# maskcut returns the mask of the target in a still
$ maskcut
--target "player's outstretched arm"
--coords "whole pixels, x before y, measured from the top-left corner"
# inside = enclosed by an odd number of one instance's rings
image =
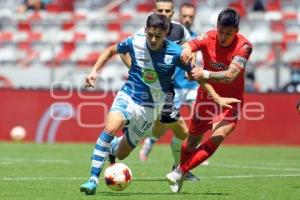
[[[90,73],[86,78],[85,81],[85,87],[94,87],[95,85],[96,77],[98,70],[100,70],[104,65],[113,55],[117,54],[117,45],[112,45],[104,50],[102,54],[101,53],[97,60]]]
[[[198,81],[198,82],[203,89],[212,96],[213,99],[219,106],[224,107],[231,108],[233,107],[229,104],[235,103],[237,103],[241,102],[241,101],[235,98],[221,97],[218,95],[214,89],[210,84],[203,80]]]
[[[231,63],[228,69],[224,71],[220,71],[216,72],[213,71],[203,70],[203,68],[197,67],[192,70],[191,75],[191,79],[196,80],[211,80],[216,82],[229,83],[230,83],[237,78],[241,71],[241,68],[234,63]]]
[[[193,62],[191,61],[196,58],[194,57],[193,59],[193,55],[191,47],[188,43],[189,42],[184,43],[182,46],[183,50],[181,54],[181,60],[183,64],[188,65],[188,64]]]

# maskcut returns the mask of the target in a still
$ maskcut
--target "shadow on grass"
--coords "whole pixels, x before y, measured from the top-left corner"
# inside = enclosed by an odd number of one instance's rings
[[[171,196],[173,195],[188,196],[200,195],[205,196],[229,196],[230,194],[231,193],[212,192],[182,192],[178,193],[168,192],[161,191],[163,192],[128,192],[124,191],[126,192],[99,192],[95,195],[106,196],[121,197],[140,196],[150,195],[153,196]],[[166,179],[162,178],[137,178],[139,179],[134,179],[134,181],[145,182],[154,181],[159,182],[163,181],[166,182]]]
[[[215,192],[217,193],[211,192],[202,193],[200,192],[182,192],[178,193],[166,192],[129,192],[125,193],[121,192],[99,192],[95,195],[108,196],[120,197],[129,196],[143,196],[148,195],[155,196],[159,195],[160,196],[167,196],[176,195],[187,196],[192,195],[190,196],[198,195],[215,196],[227,196],[231,194],[227,193],[221,193]]]

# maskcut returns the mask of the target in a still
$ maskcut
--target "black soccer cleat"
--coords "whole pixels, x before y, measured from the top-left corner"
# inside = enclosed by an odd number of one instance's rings
[[[114,155],[110,154],[108,155],[110,156],[108,156],[110,164],[114,164],[116,159],[116,157]]]

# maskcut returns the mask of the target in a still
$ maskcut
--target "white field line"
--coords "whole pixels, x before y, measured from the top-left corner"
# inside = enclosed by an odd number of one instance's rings
[[[283,178],[296,177],[300,177],[300,174],[260,174],[262,175],[255,174],[257,175],[254,174],[250,175],[244,175],[224,176],[209,176],[199,177],[202,179],[239,179],[258,178]],[[74,180],[84,180],[88,178],[86,177],[2,177],[0,180],[5,181],[44,181],[51,180],[49,181]],[[151,180],[165,180],[165,178],[163,177],[141,177],[139,178],[134,178],[134,180],[146,180],[144,181]]]
[[[68,164],[72,163],[71,161],[63,160],[44,159],[27,159],[15,158],[17,159],[11,158],[0,158],[0,165],[3,164],[7,164],[24,163],[51,163],[56,164],[54,163],[63,164]]]
[[[267,170],[271,170],[288,171],[293,171],[300,172],[300,168],[281,167],[279,166],[275,167],[265,166],[261,166],[257,165],[259,166],[247,165],[238,165],[216,164],[210,164],[212,165],[208,165],[208,167],[212,167],[229,168],[246,169],[250,169]]]
[[[268,164],[253,166],[255,165],[249,165],[229,164],[210,164],[204,167],[211,167],[226,168],[247,169],[267,170],[274,171],[274,170],[292,172],[300,172],[300,167],[296,167],[298,166],[294,164],[288,165],[290,164],[285,163],[282,165],[273,163],[266,163]],[[64,160],[44,159],[31,159],[15,158],[11,158],[4,157],[0,158],[0,165],[7,165],[19,163],[35,163],[60,164],[64,164],[68,165],[73,163],[72,161]],[[136,163],[138,162],[128,162],[129,164]],[[293,166],[291,167],[288,166]]]

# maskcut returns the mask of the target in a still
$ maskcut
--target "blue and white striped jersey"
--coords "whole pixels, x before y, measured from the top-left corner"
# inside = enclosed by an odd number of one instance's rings
[[[129,53],[132,61],[131,67],[130,67],[128,79],[121,90],[130,95],[135,102],[141,105],[152,107],[154,107],[154,104],[160,103],[164,104],[166,96],[173,92],[173,87],[172,78],[173,78],[176,66],[188,71],[192,70],[190,66],[186,66],[182,63],[180,58],[182,50],[180,46],[168,40],[165,40],[164,47],[159,50],[151,50],[147,45],[145,35],[136,35],[117,44],[117,52],[124,54]]]

